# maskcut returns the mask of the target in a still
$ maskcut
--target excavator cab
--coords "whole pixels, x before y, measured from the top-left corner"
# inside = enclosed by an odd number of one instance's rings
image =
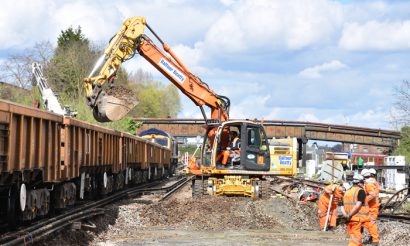
[[[249,121],[228,121],[219,126],[215,133],[215,136],[212,143],[211,139],[205,138],[202,155],[201,169],[239,170],[254,171],[269,171],[270,167],[270,156],[268,139],[267,139],[265,131],[262,125]],[[236,132],[240,140],[239,149],[232,149],[232,132]],[[228,156],[227,159],[224,160],[224,155]]]

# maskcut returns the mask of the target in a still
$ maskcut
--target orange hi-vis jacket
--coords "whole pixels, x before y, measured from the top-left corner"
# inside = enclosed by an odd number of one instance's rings
[[[375,219],[377,218],[379,210],[379,198],[380,186],[378,182],[374,178],[370,178],[365,180],[365,190],[367,195],[366,199],[369,206],[369,208],[370,216]]]
[[[331,210],[336,209],[339,202],[342,200],[343,196],[343,190],[341,186],[336,184],[332,184],[334,185],[327,185],[324,189],[322,194],[320,197],[320,205],[324,205],[326,207],[326,211],[330,201],[330,197],[333,192],[333,197],[332,201]]]
[[[318,201],[318,212],[320,228],[323,229],[325,226],[327,215],[327,213],[330,201],[330,198],[333,192],[332,204],[331,202],[329,217],[328,219],[329,223],[329,226],[335,227],[336,225],[337,211],[337,206],[339,202],[343,197],[343,190],[341,186],[336,184],[332,184],[334,185],[329,185],[324,188],[322,193]]]
[[[358,193],[362,188],[356,186],[352,186],[348,191],[347,190],[343,198],[343,202],[345,211],[349,214],[351,212],[358,201]],[[366,199],[364,204],[362,204],[361,208],[356,214],[351,217],[350,221],[359,222],[363,222],[370,221],[369,211],[369,207],[367,203],[367,199]]]

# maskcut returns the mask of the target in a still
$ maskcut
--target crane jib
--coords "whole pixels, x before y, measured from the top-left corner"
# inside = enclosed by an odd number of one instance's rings
[[[184,75],[177,69],[163,58],[160,59],[159,65],[164,68],[164,70],[168,72],[168,74],[175,78],[175,79],[181,83],[183,83],[186,79],[185,75]]]

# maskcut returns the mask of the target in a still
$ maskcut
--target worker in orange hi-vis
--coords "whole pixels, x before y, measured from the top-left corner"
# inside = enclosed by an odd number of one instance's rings
[[[353,178],[353,186],[348,190],[346,192],[343,198],[343,205],[341,210],[343,215],[347,222],[347,230],[350,238],[349,241],[349,246],[359,245],[360,246],[362,245],[362,239],[363,237],[362,232],[362,228],[363,224],[370,221],[369,210],[366,198],[366,193],[363,188],[364,188],[364,180],[363,176],[359,174],[355,174]]]
[[[379,236],[378,229],[376,221],[379,213],[379,198],[380,186],[376,179],[376,170],[372,168],[362,174],[365,179],[364,187],[366,194],[366,199],[369,206],[370,220],[371,221],[363,223],[363,227],[368,231],[371,236],[372,240],[372,244],[378,245],[379,241]]]
[[[338,203],[342,200],[345,190],[343,186],[339,184],[330,184],[324,188],[322,193],[319,198],[318,203],[318,213],[320,226],[321,230],[325,230],[336,227],[337,209]],[[329,216],[328,214],[329,206],[330,206]]]
[[[229,157],[233,157],[234,154],[239,155],[240,155],[240,139],[237,132],[236,131],[232,131],[231,134],[231,139],[232,139],[229,145],[226,150],[222,151],[217,157],[217,163],[222,157],[222,165],[226,165],[228,161]]]

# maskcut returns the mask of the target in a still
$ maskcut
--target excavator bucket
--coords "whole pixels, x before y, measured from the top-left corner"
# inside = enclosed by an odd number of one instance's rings
[[[102,92],[98,97],[97,103],[93,110],[93,115],[96,120],[100,122],[106,122],[117,121],[125,117],[138,103],[134,96],[132,91],[122,87],[112,87],[105,92]]]

